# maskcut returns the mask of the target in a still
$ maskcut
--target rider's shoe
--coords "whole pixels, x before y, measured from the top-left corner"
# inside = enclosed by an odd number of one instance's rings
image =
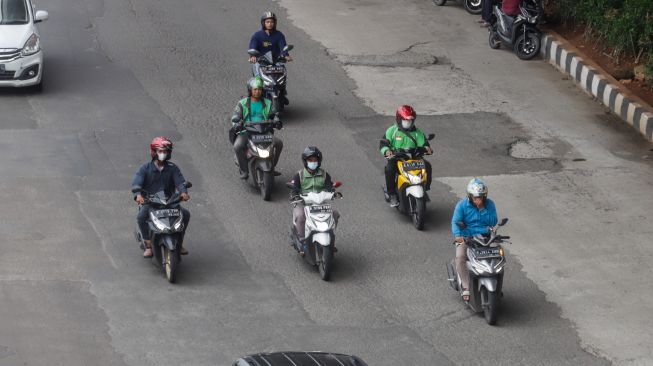
[[[399,205],[399,203],[398,198],[396,194],[392,194],[391,196],[390,194],[390,206],[393,207],[398,207]]]
[[[248,172],[246,171],[239,170],[239,178],[244,180],[248,179]]]
[[[144,242],[145,250],[143,254],[143,257],[146,258],[152,258],[153,256],[153,254],[151,242],[150,240],[145,240]]]

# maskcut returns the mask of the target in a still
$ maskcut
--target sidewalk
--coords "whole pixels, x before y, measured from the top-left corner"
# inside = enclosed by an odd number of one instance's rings
[[[643,364],[653,362],[653,350],[644,342],[653,327],[653,319],[646,315],[653,311],[653,283],[644,280],[651,275],[649,242],[653,230],[650,224],[650,209],[653,205],[651,163],[653,146],[600,106],[551,66],[540,60],[522,62],[509,50],[491,50],[487,43],[487,32],[475,23],[476,19],[454,1],[440,8],[425,0],[333,0],[329,1],[279,0],[293,22],[322,44],[339,61],[356,84],[356,94],[378,113],[390,115],[399,104],[410,103],[422,114],[444,114],[484,112],[504,113],[528,130],[533,139],[514,144],[509,152],[515,159],[552,159],[563,167],[558,171],[485,177],[490,185],[490,195],[499,204],[500,215],[511,217],[510,231],[514,244],[510,249],[523,265],[525,273],[562,309],[563,315],[575,323],[584,348],[619,364]],[[461,196],[468,177],[439,177]],[[568,148],[559,150],[560,142]],[[431,56],[439,60],[434,65]]]

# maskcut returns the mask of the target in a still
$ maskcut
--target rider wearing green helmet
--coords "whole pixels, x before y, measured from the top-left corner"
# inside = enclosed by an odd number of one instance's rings
[[[242,128],[247,122],[271,121],[275,122],[278,129],[282,128],[282,123],[276,110],[272,102],[268,99],[263,97],[264,82],[261,77],[257,76],[250,79],[247,84],[248,93],[248,97],[242,99],[237,103],[231,120],[232,124],[232,128],[230,131],[230,139],[233,144],[240,170],[240,179],[248,179],[247,159],[246,154],[247,150],[248,134]],[[272,143],[274,151],[274,166],[276,166],[283,147],[282,141],[275,136]]]

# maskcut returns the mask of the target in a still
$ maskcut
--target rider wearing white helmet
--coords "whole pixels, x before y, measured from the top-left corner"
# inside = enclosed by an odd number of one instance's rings
[[[488,193],[488,187],[480,178],[474,178],[467,184],[467,191],[468,197],[461,200],[456,205],[451,222],[453,235],[455,237],[456,249],[456,271],[460,276],[462,283],[463,290],[462,295],[465,301],[469,301],[469,276],[466,266],[467,254],[467,246],[464,238],[489,233],[489,227],[495,226],[498,221],[496,209],[494,202],[487,197]],[[465,222],[465,228],[463,229],[456,224],[459,222]]]

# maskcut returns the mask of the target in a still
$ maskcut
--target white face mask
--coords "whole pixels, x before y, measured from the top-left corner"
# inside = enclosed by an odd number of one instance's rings
[[[165,161],[167,157],[167,153],[157,153],[158,159],[158,160],[163,162],[164,161]]]
[[[412,127],[413,123],[413,121],[409,120],[402,120],[401,124],[403,129],[410,129]]]
[[[311,170],[316,170],[318,166],[318,162],[308,162],[307,165],[308,169]]]

